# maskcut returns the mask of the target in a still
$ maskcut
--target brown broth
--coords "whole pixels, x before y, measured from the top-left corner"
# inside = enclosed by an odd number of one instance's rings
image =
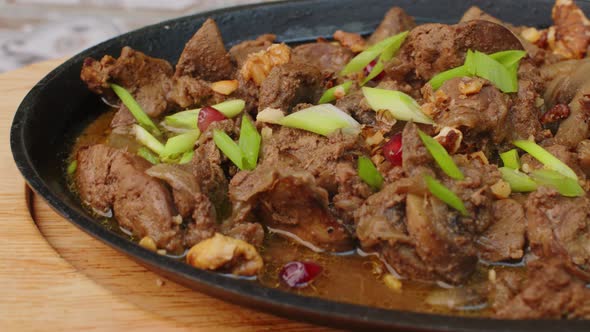
[[[261,252],[265,265],[258,278],[258,282],[268,287],[291,291],[303,295],[317,297],[342,302],[358,304],[388,309],[469,316],[491,316],[492,312],[485,304],[468,310],[458,310],[443,306],[432,306],[424,301],[431,293],[445,290],[437,283],[403,280],[401,290],[390,289],[383,281],[383,277],[389,273],[386,266],[374,255],[362,256],[355,252],[345,255],[336,255],[325,253],[317,253],[280,236],[272,233],[266,236],[265,245]],[[94,144],[103,143],[118,148],[124,148],[132,152],[136,151],[137,145],[131,138],[111,132],[109,125],[114,115],[114,110],[110,110],[101,115],[83,131],[74,143],[70,159],[74,158],[79,149]],[[323,272],[306,288],[290,289],[279,280],[279,272],[283,265],[294,260],[303,261],[312,261],[322,266]],[[501,266],[491,267],[480,263],[470,281],[463,288],[484,290],[490,270],[514,269],[524,273],[525,268]],[[127,234],[120,230],[115,219],[96,216],[98,221],[107,228],[120,234]],[[67,181],[72,182],[71,176]]]

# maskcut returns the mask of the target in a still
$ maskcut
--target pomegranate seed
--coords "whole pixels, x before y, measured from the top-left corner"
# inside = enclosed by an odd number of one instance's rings
[[[377,63],[377,59],[376,59],[372,61],[363,69],[365,76],[368,76],[371,72]],[[378,74],[375,78],[372,79],[372,81],[379,81],[384,78],[384,73],[382,70],[382,72]]]
[[[321,273],[322,267],[312,262],[306,262],[294,261],[288,263],[284,265],[280,272],[280,277],[282,281],[286,283],[289,287],[300,288],[306,286]]]
[[[199,111],[198,120],[197,124],[199,129],[203,132],[208,128],[211,123],[227,119],[227,117],[214,108],[210,106],[206,106]]]
[[[383,146],[383,152],[385,159],[389,161],[393,166],[402,166],[402,133],[398,133],[393,135],[389,141]]]

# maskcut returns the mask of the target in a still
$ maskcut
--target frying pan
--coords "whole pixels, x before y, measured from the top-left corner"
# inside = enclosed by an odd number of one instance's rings
[[[175,63],[186,42],[209,16],[217,21],[227,46],[271,32],[276,34],[281,42],[296,43],[314,40],[318,37],[329,37],[337,29],[368,34],[377,26],[387,9],[394,5],[402,7],[419,22],[456,23],[469,6],[476,5],[500,19],[520,25],[547,26],[551,24],[550,15],[554,0],[394,0],[334,0],[304,0],[300,1],[271,3],[230,8],[175,19],[133,31],[95,46],[73,57],[46,76],[29,92],[16,112],[11,129],[11,147],[16,164],[31,188],[46,200],[51,207],[79,228],[147,267],[168,278],[191,288],[220,298],[277,314],[285,317],[345,328],[433,331],[590,331],[590,322],[583,321],[500,320],[439,315],[380,309],[313,298],[264,287],[254,282],[230,278],[214,273],[195,269],[183,263],[153,253],[98,224],[68,189],[63,173],[63,161],[71,147],[71,143],[84,127],[99,115],[101,109],[99,98],[91,94],[79,78],[80,70],[85,57],[99,58],[106,54],[117,56],[123,46],[129,46],[150,55]],[[578,4],[586,11],[590,13],[590,2],[577,0]]]

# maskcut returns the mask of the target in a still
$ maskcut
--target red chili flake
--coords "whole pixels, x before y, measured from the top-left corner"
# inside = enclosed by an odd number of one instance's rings
[[[553,123],[566,118],[570,115],[570,110],[568,106],[564,104],[557,104],[550,109],[541,116],[540,121],[543,125]]]

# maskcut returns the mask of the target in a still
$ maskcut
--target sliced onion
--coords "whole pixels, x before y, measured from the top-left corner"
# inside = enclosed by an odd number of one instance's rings
[[[257,114],[256,121],[259,122],[275,124],[280,124],[281,120],[285,117],[284,113],[279,109],[275,108],[267,108]]]
[[[328,136],[338,130],[342,130],[346,134],[356,135],[360,133],[361,125],[349,115],[332,104],[322,104],[305,109],[291,114],[283,118],[280,122],[281,125],[288,127],[300,129],[316,133],[324,136]]]
[[[363,87],[362,90],[367,102],[374,111],[385,110],[389,111],[396,119],[404,121],[410,121],[427,124],[434,124],[433,120],[431,119],[423,113],[419,104],[411,97],[403,92],[391,90]]]
[[[520,148],[528,153],[540,162],[547,168],[551,169],[558,172],[564,176],[577,180],[577,176],[575,172],[568,166],[563,162],[554,156],[549,152],[534,142],[527,140],[518,140],[513,142],[514,145]]]

